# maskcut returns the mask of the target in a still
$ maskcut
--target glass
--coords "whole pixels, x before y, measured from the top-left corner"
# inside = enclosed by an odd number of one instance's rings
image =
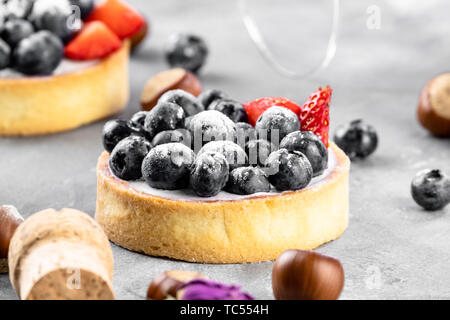
[[[340,0],[254,0],[238,0],[241,16],[250,37],[265,60],[278,72],[284,76],[291,78],[301,78],[309,76],[328,66],[334,58],[336,52],[339,23],[339,12]]]

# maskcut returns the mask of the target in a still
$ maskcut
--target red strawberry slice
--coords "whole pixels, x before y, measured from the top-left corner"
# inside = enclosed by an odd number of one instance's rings
[[[333,90],[328,86],[325,88],[321,88],[317,91],[313,92],[301,109],[300,117],[301,127],[301,131],[310,131],[320,137],[327,148],[329,144],[329,121],[330,117],[329,112],[331,99]]]
[[[267,98],[262,98],[243,104],[248,116],[249,122],[252,126],[255,126],[256,122],[263,112],[270,108],[270,107],[277,106],[285,107],[289,109],[295,113],[299,116],[301,111],[300,106],[290,100],[286,98],[274,97],[265,97]]]
[[[80,32],[65,48],[65,54],[68,58],[76,60],[90,60],[103,58],[121,47],[121,42],[117,35],[110,30],[105,24],[99,21],[95,21],[86,24]]]
[[[141,29],[145,22],[144,18],[134,9],[124,2],[117,0],[106,0],[96,6],[92,13],[91,13],[87,19],[89,21],[101,21],[107,25],[121,40],[132,36],[138,32]]]

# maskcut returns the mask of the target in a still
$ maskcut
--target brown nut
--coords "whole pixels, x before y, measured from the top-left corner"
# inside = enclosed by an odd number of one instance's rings
[[[334,300],[339,297],[344,285],[344,271],[340,262],[333,258],[309,251],[295,250],[287,250],[276,260],[272,274],[272,283],[274,295],[277,300]]]
[[[195,279],[201,278],[206,279],[206,277],[200,273],[185,271],[171,270],[173,271],[167,271],[157,276],[151,283],[148,289],[147,294],[147,299],[158,300],[162,300],[166,299],[170,297],[176,298],[179,287],[186,283]]]
[[[160,73],[149,79],[144,88],[141,97],[141,101],[142,109],[148,111],[152,109],[156,104],[161,96],[166,92],[171,90],[180,89],[188,92],[197,97],[202,91],[201,83],[195,75],[188,71],[180,68],[175,68]]]
[[[418,111],[418,118],[423,127],[430,131],[434,135],[442,137],[450,137],[450,73],[445,73],[433,78],[423,89],[419,100]]]
[[[138,46],[142,43],[147,36],[149,32],[150,28],[148,20],[147,21],[144,17],[145,21],[145,22],[139,30],[130,38],[131,42],[131,50],[134,51],[136,50]]]
[[[16,208],[12,206],[8,206],[0,206],[0,259],[8,258],[8,252],[10,241],[12,237],[18,226],[22,223],[24,219],[18,212]]]

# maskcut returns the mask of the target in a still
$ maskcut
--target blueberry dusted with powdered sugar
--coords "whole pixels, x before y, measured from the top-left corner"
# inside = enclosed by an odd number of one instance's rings
[[[4,16],[8,19],[26,19],[30,13],[33,6],[33,4],[35,0],[8,0],[6,1],[2,0],[0,3],[3,2],[3,3],[0,7],[4,12]]]
[[[286,149],[280,149],[280,150],[273,152],[266,161],[265,172],[269,177],[270,182],[278,191],[299,190],[304,188],[311,182],[313,175],[313,170],[309,161],[305,155],[296,151],[291,152]]]
[[[177,142],[182,143],[191,149],[192,139],[189,131],[185,129],[178,129],[176,130],[170,130],[161,132],[156,135],[152,141],[152,145],[155,146],[169,143],[173,143]]]
[[[163,102],[167,102],[174,103],[182,107],[185,112],[186,116],[192,116],[197,114],[205,110],[197,98],[191,94],[183,90],[178,89],[169,91],[162,95],[158,102],[158,103]]]
[[[213,102],[209,105],[208,109],[212,110],[216,110],[224,114],[229,117],[232,121],[237,122],[247,122],[248,118],[247,114],[242,104],[234,100],[228,99],[220,99]]]
[[[259,137],[273,142],[274,144],[278,145],[283,138],[290,133],[300,130],[300,122],[297,115],[289,109],[282,107],[274,106],[265,111],[258,119],[256,123],[255,128],[257,130]],[[276,141],[272,141],[275,139]]]
[[[249,142],[246,146],[246,152],[249,160],[249,164],[253,166],[257,166],[264,167],[267,159],[271,153],[277,150],[276,146],[270,142],[266,140],[262,139],[254,140]]]
[[[77,17],[75,17],[69,0],[35,0],[33,8],[29,17],[29,19],[34,25],[37,30],[47,30],[58,36],[61,40],[66,41],[70,40],[71,37],[75,30],[81,23],[76,21]]]
[[[160,102],[150,111],[149,111],[145,120],[144,128],[148,135],[152,139],[160,132],[168,130],[173,130],[184,127],[185,113],[182,107],[176,104],[168,102]]]
[[[423,170],[415,176],[411,184],[411,193],[414,200],[427,211],[434,211],[442,209],[450,203],[450,177],[439,170]]]
[[[208,142],[222,140],[235,140],[236,128],[235,123],[222,113],[214,110],[207,110],[196,115],[190,120],[188,128],[193,138],[194,144],[194,148],[196,151],[203,145],[207,144]]]
[[[51,75],[63,59],[64,47],[60,39],[50,32],[48,31],[41,31],[36,33],[35,33],[19,42],[13,53],[13,61],[15,69],[27,75]]]
[[[228,99],[228,95],[224,92],[220,90],[216,89],[211,89],[209,90],[203,91],[199,96],[198,98],[200,102],[201,102],[205,109],[209,109],[208,108],[211,104],[217,100],[226,99]]]
[[[152,145],[144,138],[139,136],[130,136],[120,141],[116,146],[110,155],[109,164],[111,170],[116,176],[124,180],[133,180],[140,179],[142,175],[141,169],[143,160],[150,150]]]
[[[12,48],[16,46],[20,41],[28,37],[34,33],[34,29],[31,23],[26,20],[20,19],[11,19],[6,22],[3,29],[0,34],[1,38],[7,42]]]
[[[130,136],[133,132],[128,121],[116,119],[117,120],[111,120],[105,123],[102,132],[102,139],[103,145],[105,150],[111,153],[117,144],[122,140]]]
[[[362,120],[356,120],[347,124],[339,126],[335,131],[334,140],[337,145],[347,154],[349,158],[353,160],[358,159],[363,159],[374,153],[378,145],[378,136],[374,127],[366,123]]]
[[[208,152],[217,152],[223,155],[227,160],[231,170],[240,167],[248,165],[248,159],[246,154],[243,148],[236,144],[230,141],[214,141],[205,145],[198,153],[198,155]]]
[[[257,138],[257,134],[255,129],[249,124],[245,122],[240,122],[236,123],[236,143],[240,146],[244,148],[246,148],[245,147],[249,141],[256,140]]]
[[[208,55],[208,49],[204,40],[196,35],[188,34],[175,34],[170,37],[165,49],[165,55],[167,61],[171,67],[180,67],[195,73],[197,73],[204,64]]]
[[[148,154],[144,160],[142,166],[142,173],[143,177],[149,186],[159,189],[170,190],[183,189],[188,187],[189,183],[190,171],[195,159],[195,155],[193,151],[181,143],[170,143],[155,146]]]
[[[190,177],[190,185],[193,191],[200,197],[212,197],[217,195],[225,186],[228,180],[229,172],[229,166],[227,160],[222,154],[215,152],[205,152],[198,156],[191,170]]]
[[[255,167],[241,167],[233,170],[230,174],[229,181],[226,190],[231,193],[241,195],[249,195],[262,192],[270,192],[271,186],[269,181],[263,170],[259,168]]]
[[[318,136],[311,132],[307,131],[303,132],[298,131],[288,134],[282,141],[280,145],[280,149],[284,148],[290,151],[297,151],[303,153],[307,157],[311,164],[313,169],[313,176],[318,176],[322,174],[325,170],[328,163],[328,151],[322,141]]]

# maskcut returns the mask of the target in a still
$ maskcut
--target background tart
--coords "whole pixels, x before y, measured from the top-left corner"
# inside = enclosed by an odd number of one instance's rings
[[[40,77],[0,78],[0,135],[36,135],[54,133],[69,130],[94,121],[113,115],[125,107],[129,98],[129,88],[128,69],[130,44],[127,39],[118,51],[90,66],[73,72],[50,76]]]
[[[331,143],[330,147],[336,158],[336,166],[328,176],[318,184],[303,190],[260,196],[252,196],[238,200],[198,201],[181,201],[151,195],[132,188],[128,182],[117,178],[111,172],[108,165],[109,154],[105,151],[99,158],[97,170],[98,177],[96,218],[111,241],[125,248],[150,255],[168,257],[192,262],[207,263],[242,263],[272,260],[288,249],[312,249],[337,238],[342,234],[348,225],[349,197],[348,182],[350,162],[346,155],[335,145]]]

